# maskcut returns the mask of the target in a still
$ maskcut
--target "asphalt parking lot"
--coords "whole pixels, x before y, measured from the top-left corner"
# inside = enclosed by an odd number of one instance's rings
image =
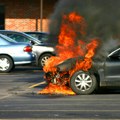
[[[1,87],[0,88],[2,92],[0,94],[3,94],[1,95],[5,96],[5,94],[19,94],[17,93],[21,94],[19,93],[37,92],[35,91],[36,89],[34,88],[38,88],[34,86],[39,86],[38,83],[40,84],[41,83],[44,81],[43,78],[43,74],[44,74],[42,70],[40,68],[33,66],[19,66],[15,68],[12,72],[8,73],[0,73],[0,77],[1,85],[0,83]],[[35,89],[32,89],[33,88]]]
[[[40,68],[34,67],[25,66],[23,67],[18,67],[13,71],[10,73],[1,73],[0,76],[0,120],[5,119],[14,120],[12,119],[28,120],[39,119],[44,120],[42,119],[57,120],[62,119],[68,120],[72,119],[73,120],[77,119],[82,120],[107,120],[105,119],[114,120],[120,120],[120,92],[118,91],[103,91],[97,94],[87,95],[43,95],[37,94],[38,92],[39,91],[43,89],[46,85],[43,78],[43,72]]]

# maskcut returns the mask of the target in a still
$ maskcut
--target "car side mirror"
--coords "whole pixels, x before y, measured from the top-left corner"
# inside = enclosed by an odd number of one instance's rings
[[[30,40],[30,44],[33,45],[35,44],[34,41]]]

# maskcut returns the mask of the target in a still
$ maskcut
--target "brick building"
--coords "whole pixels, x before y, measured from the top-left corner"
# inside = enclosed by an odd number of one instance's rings
[[[0,29],[10,30],[25,31],[49,31],[48,28],[49,21],[49,17],[52,13],[54,11],[54,7],[57,1],[57,0],[24,0],[0,0]],[[41,17],[41,12],[42,14],[42,20]],[[41,10],[41,5],[43,9]],[[43,4],[40,3],[42,2]]]

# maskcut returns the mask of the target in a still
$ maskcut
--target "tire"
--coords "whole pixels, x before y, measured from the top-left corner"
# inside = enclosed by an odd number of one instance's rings
[[[44,54],[41,56],[40,57],[38,61],[38,66],[42,68],[43,68],[44,64],[45,66],[45,61],[51,57],[53,55],[51,54],[47,54],[49,53],[45,54]]]
[[[1,55],[0,58],[0,72],[4,72],[5,73],[9,72],[14,68],[14,64],[12,60],[9,56],[3,55]]]
[[[76,73],[75,72],[71,78],[70,83],[71,90],[72,89],[76,94],[83,95],[90,94],[94,92],[97,88],[98,87],[98,83],[94,75],[90,75],[88,72],[78,71]]]

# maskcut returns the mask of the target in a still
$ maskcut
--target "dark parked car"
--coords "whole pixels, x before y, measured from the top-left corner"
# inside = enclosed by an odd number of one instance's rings
[[[54,36],[56,35],[49,34],[48,32],[41,32],[36,31],[32,32],[24,32],[27,34],[37,39],[38,40],[43,44],[49,46],[47,45],[52,46],[56,46],[57,44],[58,38]]]
[[[12,39],[8,37],[1,34],[0,35],[0,72],[9,72],[17,65],[30,64],[34,62],[35,62],[35,56],[36,55],[32,54],[32,48],[29,44],[25,43],[18,43]]]
[[[49,33],[45,32],[41,32],[35,31],[33,32],[24,32],[27,34],[32,36],[33,37],[34,37],[44,43],[45,42],[49,41],[48,40]]]
[[[80,70],[76,71],[70,78],[69,72],[72,68],[73,70],[76,60],[76,58],[72,58],[65,61],[56,66],[57,70],[56,74],[51,72],[46,73],[45,76],[45,77],[49,84],[49,82],[51,82],[55,84],[62,85],[69,85],[76,94],[90,94],[97,90],[97,89],[102,87],[115,88],[120,88],[120,47],[117,47],[119,48],[113,50],[106,58],[105,61],[101,61],[97,59],[94,59],[93,61],[92,68],[87,71]]]
[[[47,43],[43,43],[39,40],[29,35],[22,32],[12,31],[4,30],[0,30],[0,33],[6,35],[11,38],[18,42],[20,42],[31,43],[32,45],[33,52],[36,54],[36,65],[42,67],[44,66],[46,60],[50,57],[56,54],[55,53],[54,47]]]

